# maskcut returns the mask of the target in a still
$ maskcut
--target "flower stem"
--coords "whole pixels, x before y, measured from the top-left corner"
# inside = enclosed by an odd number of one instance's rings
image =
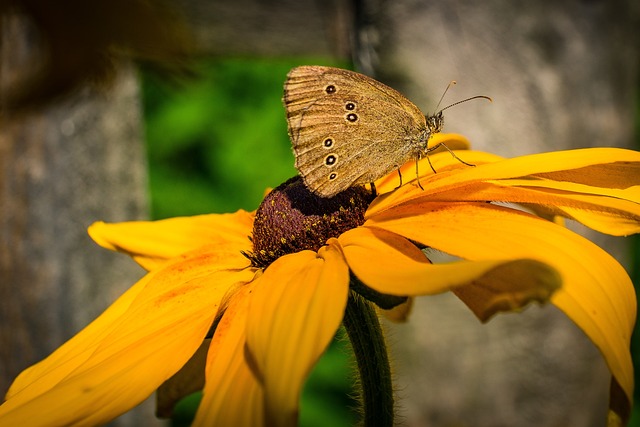
[[[377,314],[372,304],[357,293],[351,291],[349,297],[343,323],[353,348],[359,371],[364,414],[364,426],[392,426],[394,417],[394,401],[389,362],[385,341]]]

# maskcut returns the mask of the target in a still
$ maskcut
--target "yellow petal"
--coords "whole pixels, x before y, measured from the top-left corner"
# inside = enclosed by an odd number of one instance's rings
[[[381,229],[361,227],[344,233],[339,238],[346,259],[352,272],[366,285],[384,294],[413,296],[435,294],[454,289],[459,290],[459,296],[483,322],[499,311],[511,311],[525,306],[532,301],[545,302],[560,285],[560,279],[557,273],[547,265],[537,261],[524,259],[516,260],[509,258],[505,259],[474,261],[461,261],[438,264],[431,264],[420,250],[406,239],[396,234]]]
[[[380,227],[426,245],[463,258],[473,260],[530,258],[538,260],[554,267],[562,275],[563,287],[552,296],[552,302],[568,315],[589,337],[602,353],[614,377],[626,394],[623,418],[628,416],[633,388],[633,369],[629,349],[629,345],[636,314],[636,298],[632,284],[623,267],[604,251],[594,244],[567,229],[525,213],[484,203],[414,203],[395,211],[390,210],[367,221],[365,225]]]
[[[173,218],[155,221],[137,221],[109,224],[102,222],[97,222],[90,226],[88,231],[93,240],[101,246],[108,249],[125,253],[131,256],[141,265],[148,270],[156,268],[168,259],[172,258],[205,245],[218,245],[226,249],[239,251],[249,249],[251,244],[248,238],[252,231],[254,214],[241,210],[232,214],[214,214]]]
[[[454,202],[469,201],[494,201],[516,203],[531,207],[533,210],[537,206],[550,213],[574,219],[598,231],[614,235],[627,235],[640,232],[640,187],[632,187],[625,189],[610,189],[566,182],[560,182],[537,179],[506,179],[475,183],[430,195],[428,201],[439,202],[450,201]]]
[[[511,179],[486,181],[498,185],[512,187],[536,189],[542,191],[548,191],[551,196],[555,192],[561,196],[565,194],[604,196],[614,199],[629,201],[636,204],[640,203],[640,185],[629,185],[624,188],[613,188],[600,185],[600,186],[589,185],[567,181],[558,181],[546,179],[532,179]],[[637,180],[627,179],[626,184],[640,183],[640,176]]]
[[[265,425],[264,396],[262,386],[249,367],[245,354],[246,332],[246,326],[249,304],[248,296],[256,289],[253,282],[238,291],[233,297],[221,320],[216,329],[207,358],[206,382],[202,398],[193,426],[220,426],[259,427]]]
[[[104,423],[135,406],[147,397],[163,382],[181,368],[196,350],[207,333],[222,297],[230,287],[250,280],[254,274],[252,269],[238,270],[241,254],[202,253],[197,256],[178,260],[147,275],[100,317],[50,356],[21,375],[11,389],[8,399],[0,408],[0,425],[36,426],[41,425],[96,425]]]
[[[264,385],[267,418],[269,426],[285,426],[296,425],[298,414],[298,405],[302,386],[311,369],[333,338],[342,320],[348,295],[348,269],[335,239],[330,239],[329,244],[316,253],[305,251],[281,257],[272,264],[256,282],[256,288],[251,297],[247,330],[247,341],[249,352],[255,363],[257,373]]]
[[[613,148],[590,148],[592,149],[572,150],[559,152],[555,161],[558,166],[546,172],[536,172],[535,175],[551,180],[578,183],[589,186],[613,189],[625,189],[633,185],[640,185],[640,152],[632,150]],[[534,161],[543,163],[548,160],[543,157],[534,157]]]
[[[563,207],[559,210],[558,214],[582,223],[588,227],[600,232],[616,236],[628,236],[632,234],[640,233],[640,219],[630,215],[620,215],[625,210],[610,211],[578,209],[567,207]]]
[[[626,188],[637,184],[640,177],[640,152],[617,148],[588,148],[571,150],[549,152],[522,156],[486,164],[476,168],[460,168],[458,179],[467,182],[477,180],[514,178],[532,175],[560,181],[566,181],[585,184],[596,187],[619,188]]]

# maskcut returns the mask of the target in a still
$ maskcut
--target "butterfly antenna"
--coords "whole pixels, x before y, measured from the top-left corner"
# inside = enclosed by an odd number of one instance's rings
[[[438,110],[439,105],[440,105],[449,89],[454,85],[458,83],[454,80],[452,80],[448,85],[444,91],[441,97],[436,106],[435,111],[439,111]]]
[[[449,105],[441,109],[440,112],[441,112],[449,108],[454,106],[471,100],[478,99],[485,99],[491,102],[493,102],[491,97],[480,95],[477,96],[475,96],[459,101]]]

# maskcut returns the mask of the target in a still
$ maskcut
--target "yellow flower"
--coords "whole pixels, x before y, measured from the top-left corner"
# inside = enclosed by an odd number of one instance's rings
[[[625,423],[629,415],[633,390],[633,371],[629,345],[636,314],[634,289],[626,272],[611,256],[589,241],[545,218],[570,217],[602,232],[621,236],[640,231],[640,153],[622,149],[602,148],[539,154],[504,160],[488,153],[467,151],[460,156],[477,167],[464,166],[446,152],[430,155],[436,175],[424,159],[420,164],[422,191],[414,179],[394,191],[399,177],[394,173],[376,183],[380,195],[373,202],[365,188],[350,189],[332,200],[315,198],[296,180],[271,192],[256,213],[214,214],[149,222],[95,223],[88,232],[100,246],[129,254],[150,272],[89,325],[43,361],[25,370],[14,382],[0,411],[0,425],[93,425],[103,423],[136,406],[185,365],[213,330],[206,361],[203,396],[195,421],[195,425],[295,425],[302,384],[342,322],[349,293],[350,274],[375,295],[409,297],[453,291],[483,322],[499,311],[517,310],[531,301],[550,301],[572,319],[600,350],[612,373],[610,423]],[[462,258],[455,262],[432,265],[417,245],[434,248]],[[446,141],[448,146],[465,146],[466,139],[452,134],[435,136],[431,144]],[[404,180],[411,177],[413,164],[402,170]],[[505,203],[512,202],[529,209],[528,213]]]

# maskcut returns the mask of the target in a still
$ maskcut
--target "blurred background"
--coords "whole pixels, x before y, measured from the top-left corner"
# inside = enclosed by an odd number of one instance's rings
[[[466,103],[447,111],[444,130],[469,136],[475,148],[510,156],[549,150],[594,146],[639,147],[639,6],[631,1],[508,2],[500,0],[481,5],[470,1],[432,2],[419,0],[235,1],[231,3],[182,0],[170,3],[138,0],[93,1],[65,0],[50,4],[44,0],[0,1],[0,356],[0,390],[3,394],[17,373],[44,357],[89,322],[144,273],[126,257],[99,249],[86,235],[86,227],[96,220],[116,221],[256,209],[265,191],[295,174],[282,101],[282,86],[288,69],[301,64],[335,65],[364,72],[402,91],[425,112],[432,112],[449,80],[459,81],[446,97],[451,102],[478,94],[492,96],[494,103]],[[502,315],[483,326],[451,295],[419,299],[408,325],[386,325],[393,354],[400,426],[601,426],[606,412],[610,376],[595,347],[554,307],[531,307],[521,315]],[[355,425],[350,349],[341,333],[312,374],[302,397],[301,426]],[[639,238],[617,239],[573,227],[610,251],[640,283]],[[156,425],[153,399],[114,422],[114,426]],[[172,425],[187,425],[198,396],[194,396],[177,407]],[[640,360],[640,339],[637,331],[632,344],[636,361]],[[637,408],[630,426],[640,422]]]

